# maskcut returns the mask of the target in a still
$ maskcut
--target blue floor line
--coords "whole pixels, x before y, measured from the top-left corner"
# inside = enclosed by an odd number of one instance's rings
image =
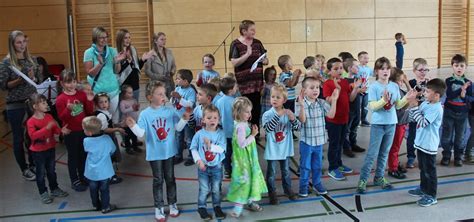
[[[151,216],[155,213],[129,213],[127,214],[106,215],[100,216],[88,216],[68,218],[61,218],[57,219],[58,222],[67,221],[92,220],[106,219],[117,218],[131,217],[146,216]],[[378,190],[368,191],[364,194],[362,196],[375,194],[382,193],[392,192],[396,191],[413,189],[419,186],[417,185],[412,185],[410,186],[406,186],[394,188],[390,190]],[[293,203],[306,202],[320,200],[324,199],[321,197],[314,197],[312,198],[299,199],[294,201],[287,200],[285,201],[280,201],[280,205],[288,204]],[[442,185],[446,185],[450,184],[474,181],[474,178],[465,178],[467,179],[451,180],[438,182],[438,186]],[[337,199],[346,197],[350,197],[358,193],[354,193],[348,194],[342,194],[331,196],[333,199]],[[181,210],[180,212],[181,214],[195,212],[198,210],[194,209],[188,209],[186,210]],[[228,206],[226,207],[222,207],[222,209],[232,209],[234,206]],[[261,206],[270,205],[269,203],[262,203]],[[53,221],[53,219],[50,220]]]
[[[58,208],[60,210],[65,208],[68,202],[65,201],[61,203]]]

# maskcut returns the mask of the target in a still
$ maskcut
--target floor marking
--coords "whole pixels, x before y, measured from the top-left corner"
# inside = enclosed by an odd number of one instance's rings
[[[65,208],[68,202],[65,201],[63,202],[59,205],[58,209],[61,210]]]
[[[343,207],[336,201],[328,195],[326,194],[322,194],[324,195],[320,195],[323,197],[330,202],[331,202],[331,204],[335,206],[345,214],[356,222],[357,222],[361,221],[356,217],[353,214]]]
[[[357,212],[362,212],[364,211],[361,203],[361,199],[360,195],[356,194],[358,195],[355,195],[355,201]]]

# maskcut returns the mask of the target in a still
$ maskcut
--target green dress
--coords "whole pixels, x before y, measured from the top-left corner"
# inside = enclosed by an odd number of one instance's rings
[[[247,204],[251,201],[257,201],[261,200],[261,194],[268,192],[266,184],[259,164],[256,144],[255,140],[245,147],[243,148],[238,145],[237,138],[237,122],[235,122],[232,143],[233,154],[232,155],[232,169],[231,182],[229,186],[229,190],[227,195],[227,199],[232,202],[243,204]],[[251,130],[247,125],[246,130],[246,137],[250,136]]]

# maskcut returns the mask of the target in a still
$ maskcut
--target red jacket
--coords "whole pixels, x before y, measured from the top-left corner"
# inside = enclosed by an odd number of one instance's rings
[[[28,134],[31,140],[31,144],[29,149],[34,152],[38,152],[47,150],[55,148],[56,142],[54,135],[58,135],[62,132],[53,118],[50,114],[45,114],[44,119],[38,119],[33,116],[27,120],[27,128]],[[45,127],[51,122],[55,122],[54,126],[49,130]]]

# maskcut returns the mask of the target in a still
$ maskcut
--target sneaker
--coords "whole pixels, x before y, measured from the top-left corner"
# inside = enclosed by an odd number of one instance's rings
[[[113,176],[112,176],[110,180],[110,184],[117,184],[122,182],[124,180],[121,178],[116,175],[115,175]]]
[[[189,166],[194,165],[194,163],[193,159],[187,159],[184,163],[185,166]]]
[[[415,167],[414,165],[415,159],[413,158],[409,158],[407,161],[406,168],[407,168],[411,169]]]
[[[258,204],[254,202],[250,202],[252,203],[246,205],[246,208],[251,211],[255,212],[259,212],[263,211],[263,208]]]
[[[367,181],[363,180],[360,180],[358,183],[357,189],[356,192],[360,194],[364,194],[366,191]]]
[[[234,207],[230,214],[231,217],[236,218],[240,217],[243,208],[242,207],[234,206]]]
[[[397,179],[405,179],[406,177],[407,176],[403,173],[397,170],[395,171],[389,171],[388,174],[390,176]]]
[[[102,213],[105,214],[106,214],[116,209],[117,208],[116,205],[112,204],[109,204],[109,207],[105,209],[102,209]]]
[[[320,183],[315,185],[314,184],[313,189],[316,193],[316,194],[320,195],[327,194],[327,190],[326,189],[322,184],[323,183]]]
[[[387,190],[392,189],[393,187],[388,180],[384,177],[380,177],[378,178],[374,178],[374,185],[377,186],[381,186],[382,189]]]
[[[303,193],[299,193],[298,196],[301,198],[307,198],[308,197],[308,193],[304,194]]]
[[[180,213],[176,203],[169,205],[169,213],[171,217],[178,217]]]
[[[343,154],[348,157],[350,158],[354,158],[355,156],[355,155],[350,148],[346,148],[348,149],[343,149]]]
[[[400,165],[399,164],[397,170],[402,173],[407,173],[407,172],[406,168],[404,168]]]
[[[440,163],[440,165],[444,166],[448,166],[450,163],[450,158],[447,158],[443,157]]]
[[[352,151],[355,152],[365,152],[366,150],[367,149],[361,148],[361,147],[357,145],[353,145],[352,147]]]
[[[51,196],[54,197],[65,197],[69,195],[69,194],[58,187],[58,188],[55,189],[51,191]]]
[[[335,180],[340,181],[345,180],[346,178],[340,171],[339,169],[337,169],[329,171],[328,175]]]
[[[371,125],[368,121],[364,120],[365,121],[362,121],[360,125],[364,127],[369,127]]]
[[[174,165],[180,164],[180,163],[184,161],[182,157],[177,157],[175,156],[173,160]]]
[[[231,172],[227,171],[225,171],[225,177],[226,179],[230,179],[231,177]]]
[[[424,195],[425,194],[421,191],[420,187],[416,187],[418,188],[410,190],[408,192],[409,195],[416,197],[423,197]]]
[[[454,166],[458,167],[462,167],[463,166],[463,162],[462,159],[458,159],[454,160]]]
[[[164,208],[155,208],[155,220],[158,222],[164,222],[166,221],[166,217],[164,213]]]
[[[346,166],[343,165],[338,168],[340,172],[342,172],[344,174],[348,174],[353,172],[354,171],[350,168]]]
[[[437,199],[432,197],[428,195],[424,195],[421,199],[417,201],[417,204],[423,207],[427,207],[433,205],[437,203]]]
[[[200,218],[205,221],[208,221],[212,219],[212,216],[210,215],[209,214],[206,209],[207,208],[198,208],[198,211],[197,209],[199,216],[200,214]]]
[[[226,214],[223,212],[220,206],[216,206],[215,208],[214,206],[214,211],[216,219],[218,220],[222,220],[226,218]]]
[[[36,180],[36,176],[35,173],[34,173],[29,169],[25,169],[22,174],[22,175],[25,180],[31,181],[35,181]]]
[[[271,206],[272,205],[279,205],[279,201],[277,196],[276,193],[269,193],[269,198]]]
[[[49,204],[53,202],[53,198],[51,197],[47,191],[45,192],[43,192],[40,196],[41,200],[43,204]]]
[[[142,153],[143,152],[141,148],[138,147],[138,142],[137,145],[133,146],[132,148],[134,152],[138,153]]]
[[[298,199],[298,195],[292,192],[291,192],[288,194],[287,195],[289,199],[289,200],[294,201]]]
[[[71,187],[73,189],[78,192],[82,192],[87,190],[88,186],[87,186],[79,181],[78,179],[77,181],[75,181]]]

